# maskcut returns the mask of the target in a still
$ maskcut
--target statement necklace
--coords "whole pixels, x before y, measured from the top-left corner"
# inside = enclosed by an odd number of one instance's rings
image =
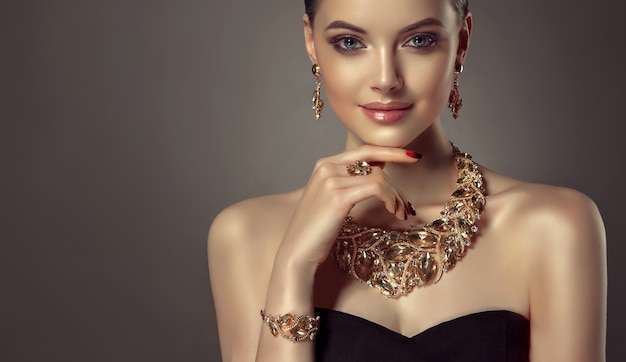
[[[444,272],[448,272],[465,254],[466,248],[471,245],[472,237],[479,230],[475,223],[479,220],[485,204],[485,189],[481,172],[469,154],[460,152],[453,144],[454,159],[458,174],[455,190],[437,218],[430,223],[422,225],[412,225],[409,231],[389,231],[377,228],[364,227],[353,221],[351,217],[347,217],[331,250],[331,255],[341,269],[369,286],[377,289],[385,296],[395,298],[409,293],[416,287],[426,286],[438,282]]]

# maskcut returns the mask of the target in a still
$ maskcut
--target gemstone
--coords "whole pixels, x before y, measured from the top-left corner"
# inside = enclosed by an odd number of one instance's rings
[[[367,248],[372,246],[379,241],[379,239],[378,234],[374,233],[370,234],[366,234],[362,236],[359,240],[359,246],[364,247],[362,248]]]
[[[469,239],[470,237],[469,233],[465,230],[460,233],[459,233],[458,237],[461,239]]]
[[[427,283],[431,281],[436,274],[437,270],[437,264],[435,260],[431,255],[431,253],[427,252],[419,256],[418,263],[418,272],[421,279]]]
[[[294,319],[294,316],[288,313],[289,314],[282,315],[278,320],[278,324],[281,326],[286,326],[292,323]]]
[[[465,243],[463,242],[461,242],[456,244],[457,246],[455,249],[455,259],[459,260],[465,253]]]
[[[485,202],[483,178],[477,165],[474,164],[469,155],[463,154],[455,147],[454,151],[458,174],[456,189],[444,206],[439,217],[430,223],[422,225],[411,225],[411,229],[403,232],[364,227],[347,218],[330,253],[341,269],[348,272],[358,279],[377,289],[385,296],[396,297],[407,294],[416,286],[420,287],[438,282],[444,272],[449,271],[461,259],[472,242],[472,234],[477,232],[478,228],[475,224],[484,210]],[[300,338],[294,330],[291,338]]]
[[[469,224],[473,224],[475,221],[475,217],[473,213],[469,212],[466,212],[462,214],[461,219],[465,220],[466,221],[466,225]]]
[[[400,262],[400,263],[391,263],[388,269],[388,275],[393,278],[399,280],[402,276],[404,271],[403,266],[404,268],[404,263]]]
[[[375,279],[372,284],[381,291],[382,294],[386,296],[393,296],[396,294],[395,289],[391,283],[386,279]]]
[[[422,248],[434,248],[438,240],[438,237],[425,229],[420,229],[418,230],[412,231],[408,233],[408,238],[410,243],[415,244]]]
[[[485,199],[482,197],[478,197],[477,195],[473,195],[471,199],[472,205],[473,208],[478,209],[478,213],[482,213],[485,203]]]
[[[472,195],[472,191],[469,190],[463,187],[462,188],[458,188],[452,195],[454,197],[462,198],[466,198]]]
[[[468,220],[464,219],[459,219],[458,223],[458,227],[462,230],[468,230],[470,226],[471,223]]]
[[[291,330],[291,333],[299,337],[305,337],[308,333],[305,329],[300,327],[296,327]]]
[[[360,251],[356,256],[354,266],[354,271],[358,278],[362,280],[368,280],[371,276],[373,274],[373,270],[372,266],[373,264],[374,256],[370,253],[366,251]]]
[[[448,204],[448,207],[456,213],[458,213],[462,211],[465,207],[465,205],[462,201],[456,200],[455,200]]]
[[[435,219],[432,224],[436,231],[441,232],[448,232],[450,228],[450,225],[448,225],[446,220],[442,219]]]
[[[277,327],[276,323],[271,323],[269,324],[270,330],[273,336],[278,336],[279,332],[278,325]]]
[[[292,335],[294,335],[299,339],[301,339],[307,337],[310,331],[314,328],[313,324],[311,320],[305,320],[307,319],[299,321],[299,322],[291,331]]]
[[[350,267],[352,259],[351,254],[347,253],[343,253],[339,258],[338,263],[339,261],[339,266],[342,270],[346,271],[350,270]]]

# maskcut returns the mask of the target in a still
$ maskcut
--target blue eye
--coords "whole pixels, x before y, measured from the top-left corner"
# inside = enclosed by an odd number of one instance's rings
[[[351,38],[343,38],[341,42],[342,47],[346,48],[347,49],[356,49],[358,45],[358,41],[355,40],[357,39]]]
[[[436,43],[436,39],[433,35],[429,34],[417,34],[409,39],[404,45],[405,46],[413,47],[419,49],[423,49],[432,46]]]
[[[354,37],[348,36],[344,36],[335,39],[331,41],[333,45],[338,51],[345,52],[352,52],[361,49],[365,47],[363,43]]]

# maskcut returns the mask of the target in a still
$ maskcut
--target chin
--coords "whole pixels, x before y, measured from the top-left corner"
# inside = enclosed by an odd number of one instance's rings
[[[412,139],[410,140],[406,139],[380,138],[374,138],[368,139],[363,141],[363,144],[376,146],[387,147],[404,148],[411,143]]]
[[[419,134],[414,134],[405,130],[396,129],[391,132],[377,132],[377,134],[370,134],[365,137],[361,138],[364,144],[389,147],[403,148],[412,143]]]

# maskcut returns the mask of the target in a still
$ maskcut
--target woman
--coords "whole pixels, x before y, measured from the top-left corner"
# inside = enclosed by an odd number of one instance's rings
[[[214,221],[208,239],[209,265],[224,361],[469,361],[477,360],[604,361],[606,275],[604,228],[595,204],[585,196],[573,190],[517,181],[479,166],[449,143],[438,117],[443,110],[450,110],[455,118],[460,113],[459,80],[470,42],[473,21],[465,0],[319,0],[305,2],[307,12],[303,19],[306,48],[317,80],[313,108],[317,119],[324,112],[318,89],[323,84],[328,103],[347,129],[345,152],[318,161],[306,186],[293,192],[247,200],[225,209]]]

